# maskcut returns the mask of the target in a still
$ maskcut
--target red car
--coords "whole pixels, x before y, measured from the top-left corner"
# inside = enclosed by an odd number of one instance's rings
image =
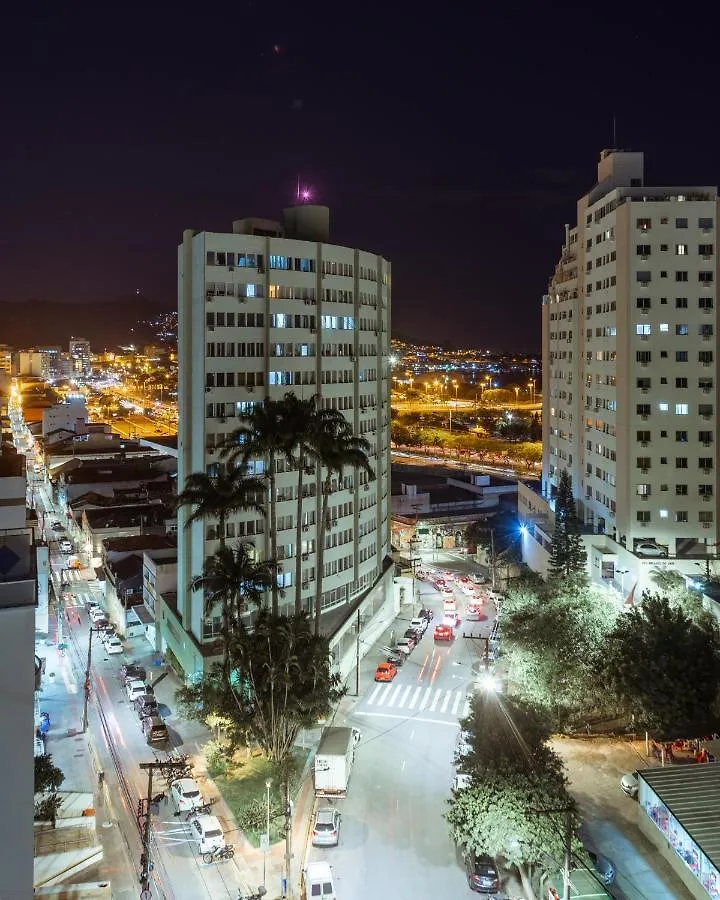
[[[386,662],[384,663],[380,663],[377,667],[374,680],[377,682],[388,682],[393,680],[397,673],[397,669],[391,664]]]
[[[434,633],[434,641],[442,641],[449,642],[453,640],[453,630],[449,626],[440,624],[440,625],[435,626]]]

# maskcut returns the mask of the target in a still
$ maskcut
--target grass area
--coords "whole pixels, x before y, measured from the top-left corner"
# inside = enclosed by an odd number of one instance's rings
[[[271,778],[270,797],[270,840],[271,844],[284,838],[284,799],[281,775],[277,766],[263,756],[245,757],[239,755],[228,768],[227,773],[214,776],[215,783],[245,836],[255,847],[259,847],[261,835],[266,832],[267,796],[266,781]],[[291,761],[290,795],[294,799],[300,786],[300,778],[309,754],[308,750],[295,748]]]

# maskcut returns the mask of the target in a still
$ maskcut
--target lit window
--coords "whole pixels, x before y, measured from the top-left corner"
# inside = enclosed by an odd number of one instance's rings
[[[676,403],[675,406],[675,415],[689,415],[689,405],[684,403]],[[667,409],[667,404],[665,404],[665,405]]]
[[[668,333],[669,331],[669,324],[667,323],[661,323],[659,326],[659,331],[662,333]]]
[[[647,324],[636,324],[636,335],[651,335],[651,325]]]
[[[676,244],[675,251],[676,255],[688,255],[688,244]]]
[[[660,402],[658,405],[659,411],[664,412],[668,411],[669,407],[668,403],[664,402]]]
[[[256,295],[255,289],[255,285],[253,284],[247,284],[246,287],[246,296],[249,297],[255,297]]]

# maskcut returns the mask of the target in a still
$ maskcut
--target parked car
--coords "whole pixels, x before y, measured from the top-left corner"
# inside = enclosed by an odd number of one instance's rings
[[[58,521],[54,521],[51,525],[51,529],[54,531],[62,531],[63,529],[63,525]]]
[[[93,606],[88,610],[90,618],[93,623],[102,619],[105,619],[106,617],[105,611],[98,606]]]
[[[635,552],[637,555],[651,557],[660,557],[664,558],[668,557],[668,551],[667,547],[662,546],[652,541],[640,541],[635,546]]]
[[[404,637],[397,641],[397,648],[408,654],[413,650],[416,645],[417,641]]]
[[[388,654],[386,661],[397,668],[403,665],[406,657],[405,653],[399,652],[392,652]]]
[[[390,651],[392,653],[402,653],[406,657],[412,652],[412,648],[408,642],[403,641],[399,641]]]
[[[397,669],[391,663],[386,662],[378,664],[375,674],[374,680],[377,682],[385,682],[392,681],[395,677],[397,673]]]
[[[133,679],[138,680],[145,681],[146,675],[146,669],[140,665],[132,663],[127,663],[121,667],[120,672],[121,679],[124,685],[126,685],[128,681]]]
[[[422,607],[420,611],[419,616],[429,623],[433,619],[434,615],[433,611],[431,609]]]
[[[413,650],[419,641],[419,636],[415,629],[410,628],[405,631],[403,636],[403,640],[406,640],[411,643]]]
[[[339,831],[341,816],[337,809],[329,807],[322,807],[316,810],[313,822],[312,839],[313,846],[337,846],[339,842]]]
[[[142,719],[141,725],[148,744],[166,744],[169,740],[169,734],[166,726],[161,717],[157,716],[147,716]]]
[[[497,868],[492,858],[485,854],[477,856],[470,854],[466,858],[466,869],[469,887],[474,891],[485,893],[496,893],[500,887],[500,881]]]
[[[470,573],[469,577],[475,584],[479,584],[481,585],[486,583],[486,578],[482,574],[478,573]]]
[[[133,701],[142,695],[149,694],[153,694],[153,689],[143,681],[138,679],[131,679],[126,682],[126,692],[130,700]]]
[[[123,652],[123,644],[115,634],[106,634],[103,640],[105,650],[108,655],[115,655]]]
[[[72,553],[74,548],[72,543],[68,540],[60,540],[58,543],[59,550],[64,553]]]
[[[215,816],[209,815],[200,815],[193,819],[190,825],[191,839],[197,844],[198,852],[202,854],[212,852],[225,846],[225,840],[219,820]]]
[[[194,779],[190,778],[181,778],[172,783],[170,789],[170,795],[175,811],[175,815],[185,812],[191,812],[197,807],[202,806],[204,802],[199,787]]]
[[[428,620],[422,617],[413,618],[410,623],[410,628],[418,632],[423,635],[428,627]]]
[[[453,629],[445,624],[440,624],[435,626],[434,631],[434,640],[442,642],[451,642],[454,636]]]
[[[114,626],[110,623],[108,619],[104,617],[96,618],[91,624],[92,630],[103,635],[108,631],[114,631]]]
[[[135,708],[141,718],[148,716],[154,716],[159,715],[159,707],[154,694],[146,694],[139,695],[134,701]]]
[[[625,794],[632,798],[636,798],[638,793],[639,785],[637,771],[631,773],[627,773],[623,775],[620,781],[620,788]]]
[[[85,600],[85,606],[88,612],[88,613],[94,608],[99,608],[99,604],[97,600],[88,595]]]

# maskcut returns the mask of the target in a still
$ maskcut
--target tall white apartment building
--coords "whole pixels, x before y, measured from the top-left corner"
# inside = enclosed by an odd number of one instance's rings
[[[625,586],[643,583],[643,573],[659,563],[699,575],[698,561],[717,556],[718,515],[716,418],[718,403],[716,292],[718,269],[716,239],[719,201],[714,187],[649,187],[644,182],[643,153],[609,150],[601,152],[596,186],[577,202],[577,224],[566,228],[565,243],[542,308],[543,374],[543,456],[542,493],[551,510],[559,473],[565,468],[572,477],[579,516],[594,537],[586,538],[592,575],[597,580],[623,581]]]
[[[327,532],[323,608],[329,612],[353,604],[364,594],[388,585],[390,542],[390,410],[389,363],[391,266],[378,254],[329,243],[329,210],[323,206],[301,205],[284,210],[284,222],[247,218],[234,222],[232,233],[185,232],[179,251],[179,283],[178,486],[181,490],[188,474],[199,471],[214,472],[222,462],[216,448],[238,425],[238,417],[266,399],[280,399],[289,391],[306,398],[318,393],[324,406],[342,410],[356,434],[370,441],[374,481],[347,471],[331,499],[332,528]],[[220,631],[219,615],[204,617],[202,593],[189,591],[189,584],[219,545],[214,522],[200,522],[184,527],[190,510],[178,511],[178,585],[176,611],[164,611],[161,634],[188,673],[207,665],[207,652]],[[317,540],[321,506],[321,471],[307,476],[302,547],[295,547],[297,473],[277,460],[277,534],[283,609],[292,610],[299,590],[304,608],[312,609],[316,585]],[[226,539],[251,541],[260,558],[271,558],[267,519],[256,513],[240,513],[227,522]],[[296,552],[303,554],[302,584],[294,584]],[[329,632],[343,615],[328,616]],[[263,461],[256,461],[256,474],[263,475]]]

